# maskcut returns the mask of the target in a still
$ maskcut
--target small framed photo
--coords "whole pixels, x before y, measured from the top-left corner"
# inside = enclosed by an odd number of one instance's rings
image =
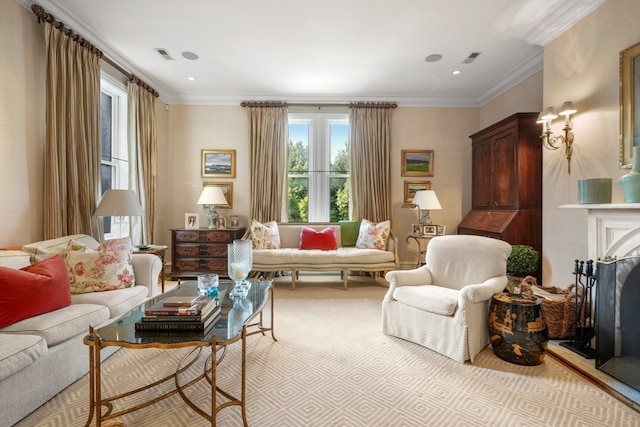
[[[431,181],[404,181],[404,202],[403,207],[410,207],[407,205],[411,205],[416,192],[422,190],[431,190]]]
[[[401,176],[416,177],[431,177],[434,173],[434,150],[402,150],[401,159]]]
[[[446,226],[444,225],[437,225],[437,236],[441,236],[445,235],[446,230]]]
[[[201,150],[201,174],[203,178],[208,178],[212,177],[217,178],[235,178],[235,174],[236,150]]]
[[[421,233],[421,225],[419,224],[412,224],[412,234],[415,235],[420,235]]]
[[[223,217],[219,217],[217,221],[217,228],[222,229],[226,229],[226,219]]]
[[[208,183],[204,183],[204,187],[211,186],[216,186],[221,188],[226,200],[227,200],[227,205],[216,205],[216,208],[231,209],[233,204],[233,183],[229,182],[210,182]],[[209,205],[202,205],[208,209]]]
[[[422,234],[426,236],[436,236],[437,234],[437,226],[435,225],[423,225],[422,228]]]
[[[185,213],[185,223],[184,228],[187,229],[198,229],[199,227],[199,215],[196,213]]]

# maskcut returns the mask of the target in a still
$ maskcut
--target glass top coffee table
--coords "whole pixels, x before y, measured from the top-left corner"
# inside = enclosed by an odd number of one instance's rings
[[[220,293],[225,295],[220,302],[222,309],[221,316],[205,331],[176,331],[164,332],[136,331],[135,323],[140,321],[145,309],[169,296],[198,296],[197,281],[186,281],[181,283],[174,289],[146,301],[112,324],[98,329],[90,328],[89,333],[84,339],[84,343],[89,347],[90,411],[86,425],[89,426],[95,414],[96,426],[101,426],[102,422],[121,416],[150,405],[177,393],[197,413],[210,422],[212,426],[216,426],[216,416],[219,411],[230,406],[240,406],[244,425],[248,425],[246,415],[246,338],[251,335],[270,331],[273,340],[276,341],[273,327],[274,303],[272,282],[268,280],[249,280],[251,285],[242,308],[242,316],[238,318],[238,303],[233,309],[233,301],[229,296],[233,283],[227,280],[220,280]],[[108,397],[103,396],[101,384],[101,362],[100,351],[107,347],[118,347],[134,349],[154,348],[169,349],[193,347],[177,364],[175,372],[139,388]],[[227,346],[241,340],[241,396],[237,398],[216,386],[216,370],[226,354]],[[114,402],[122,398],[162,384],[167,381],[175,381],[175,389],[130,408],[124,408],[114,412]],[[207,381],[211,388],[211,407],[206,410],[195,405],[183,391],[202,380]],[[204,347],[211,347],[211,355],[204,358],[202,373],[195,377],[190,376],[187,382],[181,383],[181,374],[196,368],[197,362],[202,359],[201,354]],[[263,325],[263,310],[270,299],[270,325]],[[215,401],[219,392],[226,400],[219,404]]]

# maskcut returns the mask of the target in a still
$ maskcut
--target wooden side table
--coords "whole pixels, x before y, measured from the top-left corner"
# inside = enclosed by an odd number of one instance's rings
[[[416,234],[411,233],[407,236],[405,240],[408,244],[410,239],[414,240],[418,246],[418,258],[416,264],[416,268],[417,268],[426,263],[425,258],[426,260],[427,247],[430,240],[435,236]]]
[[[151,245],[147,248],[140,248],[136,247],[133,254],[152,254],[157,256],[161,259],[162,267],[160,276],[161,282],[161,292],[164,293],[165,289],[165,253],[169,246],[159,245]]]

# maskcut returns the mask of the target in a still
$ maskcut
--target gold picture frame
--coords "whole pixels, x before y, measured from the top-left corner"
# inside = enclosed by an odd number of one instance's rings
[[[236,150],[201,150],[201,176],[204,178],[235,178],[236,173],[236,169],[235,165],[236,161]]]
[[[431,177],[434,173],[434,150],[402,150],[401,155],[401,176],[414,177]]]
[[[413,204],[413,199],[416,191],[425,190],[431,190],[431,181],[404,181],[404,192],[403,207],[408,207]]]
[[[622,168],[631,168],[634,145],[640,145],[640,41],[620,52],[620,166]]]
[[[211,186],[220,187],[227,201],[227,205],[216,205],[216,208],[231,209],[233,205],[233,183],[229,182],[208,182],[203,185],[205,187]],[[202,205],[208,209],[209,205]]]

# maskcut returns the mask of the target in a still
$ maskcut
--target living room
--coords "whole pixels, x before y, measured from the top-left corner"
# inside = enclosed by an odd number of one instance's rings
[[[397,236],[407,236],[416,213],[402,207],[403,179],[400,175],[402,149],[434,149],[436,173],[429,180],[445,209],[432,212],[434,223],[444,224],[451,234],[470,208],[471,180],[471,153],[469,135],[517,112],[541,111],[544,106],[560,106],[565,100],[572,100],[579,112],[572,118],[575,138],[571,175],[566,172],[566,160],[560,151],[543,150],[543,229],[542,274],[544,284],[565,287],[572,282],[572,264],[575,259],[587,259],[587,213],[583,210],[561,209],[557,206],[577,203],[577,181],[585,178],[608,177],[613,179],[612,202],[625,201],[617,179],[629,171],[619,167],[619,53],[640,39],[636,24],[639,9],[634,1],[608,0],[572,27],[545,45],[540,69],[510,89],[477,107],[400,106],[392,112],[391,158],[392,228]],[[19,2],[2,2],[3,30],[2,75],[4,99],[12,104],[2,109],[2,126],[2,175],[0,246],[14,246],[41,239],[43,230],[44,84],[44,41],[41,28],[32,12]],[[170,245],[169,229],[183,227],[185,212],[200,212],[203,219],[206,212],[196,204],[203,180],[200,176],[200,150],[236,148],[238,176],[234,181],[233,209],[222,214],[240,214],[244,225],[249,221],[248,180],[242,178],[242,171],[248,168],[248,118],[245,110],[238,105],[170,105],[162,102],[162,97],[156,104],[158,147],[158,210],[156,244]],[[414,262],[416,253],[401,237],[400,258],[404,267]],[[554,123],[553,132],[560,133],[560,123]]]
[[[471,146],[469,136],[517,112],[537,112],[548,106],[558,107],[568,100],[572,100],[578,111],[572,118],[575,140],[570,174],[563,150],[543,150],[543,215],[542,280],[544,285],[565,288],[573,281],[574,259],[588,259],[592,252],[587,209],[558,209],[561,205],[578,204],[578,180],[603,177],[612,178],[612,203],[625,203],[618,179],[630,171],[620,167],[620,52],[640,41],[640,6],[636,0],[606,0],[572,26],[550,40],[544,40],[541,56],[526,76],[514,76],[514,84],[486,99],[478,99],[475,105],[417,105],[397,99],[398,107],[392,111],[391,158],[392,229],[399,238],[400,266],[404,269],[411,268],[419,254],[405,239],[416,219],[416,210],[403,208],[405,177],[401,176],[401,150],[427,149],[435,152],[435,174],[429,179],[444,209],[430,212],[434,223],[445,225],[448,234],[455,234],[457,226],[471,208]],[[30,9],[31,0],[5,0],[0,3],[0,77],[3,106],[0,110],[0,211],[0,247],[13,247],[43,239],[44,200],[45,46],[42,26]],[[221,210],[222,215],[239,215],[244,226],[250,222],[248,120],[247,111],[236,102],[225,104],[172,103],[162,92],[155,105],[158,145],[158,187],[156,232],[152,244],[171,245],[170,229],[183,228],[186,212],[199,212],[201,224],[205,222],[206,212],[197,202],[204,181],[201,175],[201,149],[236,150],[236,176],[233,180],[233,208]],[[552,126],[557,135],[562,130],[558,119]],[[101,40],[92,40],[98,47]]]

